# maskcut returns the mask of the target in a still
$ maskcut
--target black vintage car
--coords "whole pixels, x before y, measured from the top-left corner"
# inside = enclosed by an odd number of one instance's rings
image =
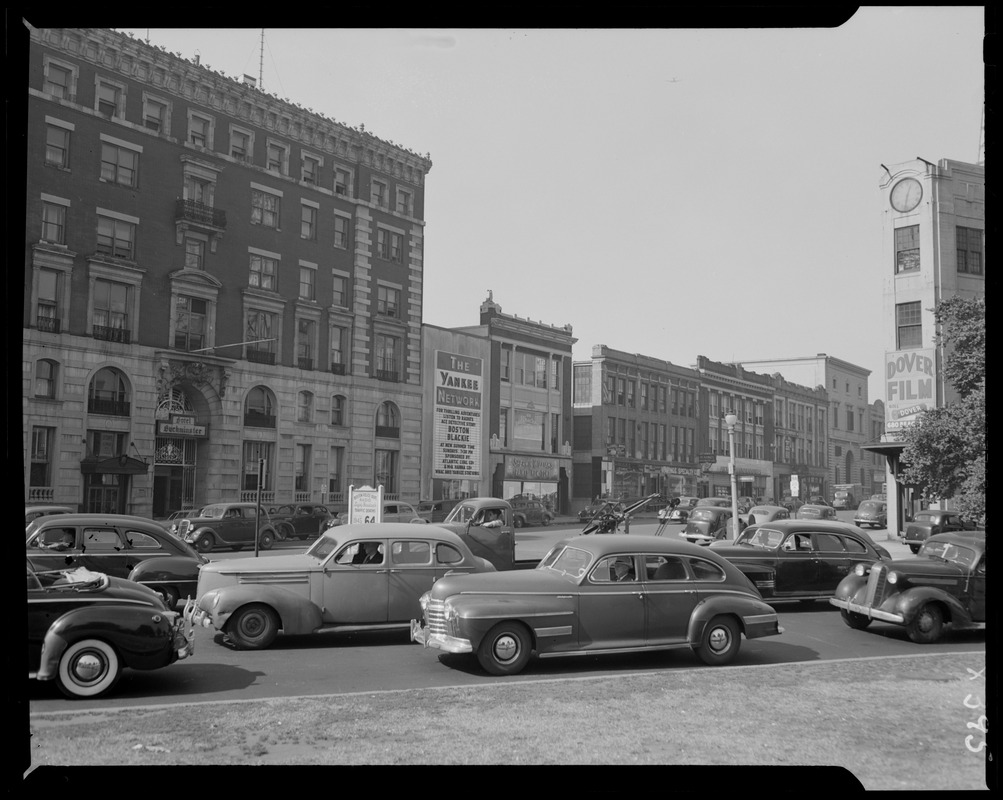
[[[268,508],[268,514],[276,534],[276,538],[280,541],[296,538],[303,540],[316,537],[327,528],[329,523],[335,516],[325,505],[310,503],[297,503]]]
[[[931,643],[939,639],[948,623],[954,629],[984,629],[986,624],[986,540],[984,530],[933,535],[927,539],[917,556],[869,566],[862,564],[841,581],[830,603],[840,608],[844,620],[850,628],[865,629],[875,620],[905,627],[910,640],[919,643]]]
[[[874,543],[864,531],[848,523],[830,520],[779,519],[748,528],[733,546],[714,548],[714,552],[732,562],[752,580],[767,602],[787,600],[811,600],[831,598],[841,580],[860,564],[869,565],[891,558],[888,550]]]
[[[169,609],[158,595],[143,585],[81,568],[38,572],[27,562],[28,680],[54,680],[61,691],[70,698],[94,698],[106,694],[116,685],[124,668],[150,670],[164,667],[193,654],[193,630],[181,613]]]
[[[257,525],[257,546],[262,550],[270,550],[277,537],[277,532],[266,510],[250,502],[212,503],[189,516],[178,520],[177,536],[194,547],[202,554],[221,547],[228,547],[236,551],[249,547],[254,547]]]
[[[80,567],[145,584],[157,592],[173,609],[180,599],[195,595],[200,566],[208,560],[178,537],[164,530],[160,523],[141,517],[110,514],[61,514],[37,518],[26,527],[26,553],[29,563],[37,570],[54,570]]]
[[[917,553],[924,542],[930,536],[954,531],[975,530],[976,525],[962,517],[958,512],[941,510],[925,510],[916,513],[913,518],[906,526],[903,539],[905,544],[909,546],[913,553]]]

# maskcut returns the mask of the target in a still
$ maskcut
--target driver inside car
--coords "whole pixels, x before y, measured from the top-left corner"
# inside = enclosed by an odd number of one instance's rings
[[[635,580],[635,575],[633,563],[633,559],[629,558],[618,558],[613,565],[613,569],[615,577],[614,580],[618,582]]]

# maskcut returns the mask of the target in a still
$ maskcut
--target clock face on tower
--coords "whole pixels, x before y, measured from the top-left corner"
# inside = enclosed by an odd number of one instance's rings
[[[890,197],[891,204],[894,209],[901,212],[909,212],[916,208],[922,199],[923,191],[922,183],[913,178],[905,178],[894,185],[891,190]]]

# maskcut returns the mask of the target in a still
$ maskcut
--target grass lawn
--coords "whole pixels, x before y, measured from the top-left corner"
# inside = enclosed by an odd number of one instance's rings
[[[498,682],[474,688],[429,689],[258,701],[31,715],[29,722],[31,763],[36,766],[293,765],[463,765],[467,766],[612,765],[743,765],[774,767],[844,766],[866,790],[987,789],[985,735],[976,729],[987,702],[984,653],[750,667],[703,668],[611,677]],[[62,770],[41,769],[34,777],[43,781]],[[597,786],[621,770],[604,770]],[[783,784],[785,770],[777,768],[777,780]]]

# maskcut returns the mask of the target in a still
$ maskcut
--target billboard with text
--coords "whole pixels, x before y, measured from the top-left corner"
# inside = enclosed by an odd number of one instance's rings
[[[433,477],[438,478],[458,478],[479,480],[481,476],[481,445],[483,426],[483,359],[436,350],[435,355],[433,425]]]

